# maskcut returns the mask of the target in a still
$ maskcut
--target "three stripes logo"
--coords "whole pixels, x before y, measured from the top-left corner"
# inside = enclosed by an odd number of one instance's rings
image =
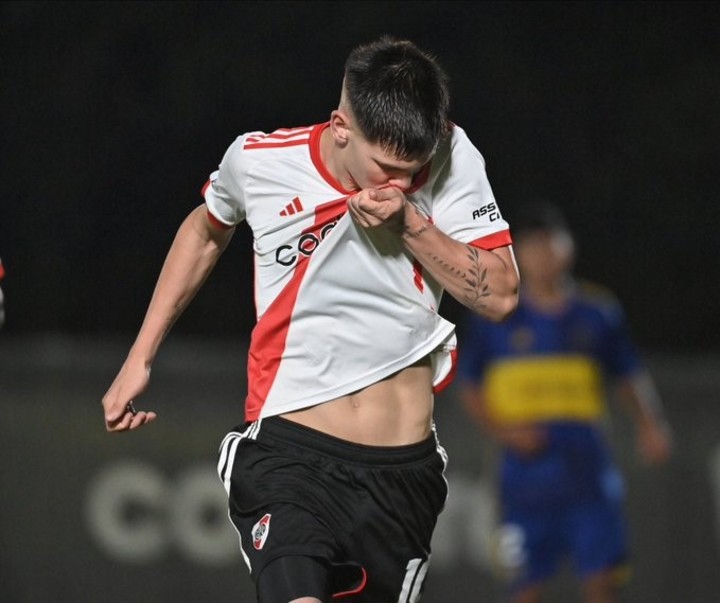
[[[292,202],[286,205],[284,209],[279,212],[279,216],[285,217],[290,216],[302,211],[304,209],[300,200],[299,197],[295,197]]]

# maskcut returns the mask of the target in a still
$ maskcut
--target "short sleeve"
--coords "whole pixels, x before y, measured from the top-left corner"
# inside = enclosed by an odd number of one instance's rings
[[[247,134],[236,139],[227,150],[217,170],[213,172],[203,190],[203,194],[209,213],[221,223],[229,226],[233,226],[243,221],[246,214],[244,190],[248,171],[247,158],[243,151],[244,142]]]
[[[433,219],[438,228],[456,240],[486,249],[491,249],[511,244],[511,238],[508,224],[503,218],[498,204],[494,196],[487,176],[484,158],[459,126],[454,126],[449,147],[443,156],[438,157],[442,164],[433,183]]]

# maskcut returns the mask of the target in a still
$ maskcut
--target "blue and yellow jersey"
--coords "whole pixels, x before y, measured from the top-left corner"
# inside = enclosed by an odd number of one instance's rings
[[[537,310],[527,300],[521,299],[516,313],[503,323],[494,324],[472,315],[461,334],[458,373],[463,382],[483,384],[488,409],[492,417],[500,423],[536,421],[597,421],[604,411],[604,379],[631,374],[639,368],[638,357],[629,337],[623,311],[614,297],[605,289],[585,284],[578,287],[563,309],[553,314]]]
[[[547,426],[549,436],[548,451],[533,462],[506,454],[503,478],[506,487],[515,484],[518,495],[531,497],[560,496],[564,492],[595,489],[603,471],[611,460],[597,425],[605,410],[605,381],[637,372],[640,366],[639,357],[630,339],[622,307],[609,291],[593,285],[578,285],[563,309],[552,313],[537,310],[522,296],[515,314],[503,323],[495,324],[472,316],[460,334],[458,376],[464,385],[482,387],[489,416],[498,424],[539,423]]]

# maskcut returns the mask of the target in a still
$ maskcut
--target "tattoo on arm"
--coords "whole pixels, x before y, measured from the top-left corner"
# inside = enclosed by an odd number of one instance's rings
[[[466,246],[468,253],[469,267],[466,269],[455,267],[442,258],[436,255],[431,257],[442,269],[463,282],[463,301],[470,307],[485,307],[484,297],[485,298],[491,295],[487,281],[487,269],[480,260],[478,250],[470,246]]]
[[[465,284],[466,298],[471,307],[479,306],[481,307],[485,306],[483,298],[490,296],[489,284],[486,282],[487,274],[487,268],[481,263],[478,250],[470,246],[467,246],[468,254],[468,258],[470,261],[470,267],[464,277]]]
[[[406,228],[403,232],[404,235],[411,238],[415,238],[418,237],[428,229],[428,226],[424,223],[420,228],[415,231],[411,231]]]
[[[423,234],[428,228],[428,224],[424,223],[416,231],[411,231],[407,226],[403,224],[402,235],[411,238],[416,238]],[[416,215],[428,219],[418,208],[413,205],[414,210]]]

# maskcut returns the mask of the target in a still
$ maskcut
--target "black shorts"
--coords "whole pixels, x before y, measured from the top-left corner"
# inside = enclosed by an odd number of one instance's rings
[[[328,592],[349,601],[376,603],[411,603],[418,600],[428,566],[432,533],[447,496],[447,483],[444,476],[446,456],[434,433],[425,441],[408,446],[384,447],[357,445],[299,425],[279,417],[272,417],[248,424],[226,436],[221,446],[218,471],[228,493],[230,517],[239,533],[242,551],[254,581],[260,586],[263,570],[286,564],[288,559],[314,559],[327,570]],[[314,593],[288,591],[289,600],[303,596],[323,597]],[[290,571],[289,583],[303,582]],[[267,571],[277,582],[276,569]],[[272,564],[282,557],[285,561]]]

